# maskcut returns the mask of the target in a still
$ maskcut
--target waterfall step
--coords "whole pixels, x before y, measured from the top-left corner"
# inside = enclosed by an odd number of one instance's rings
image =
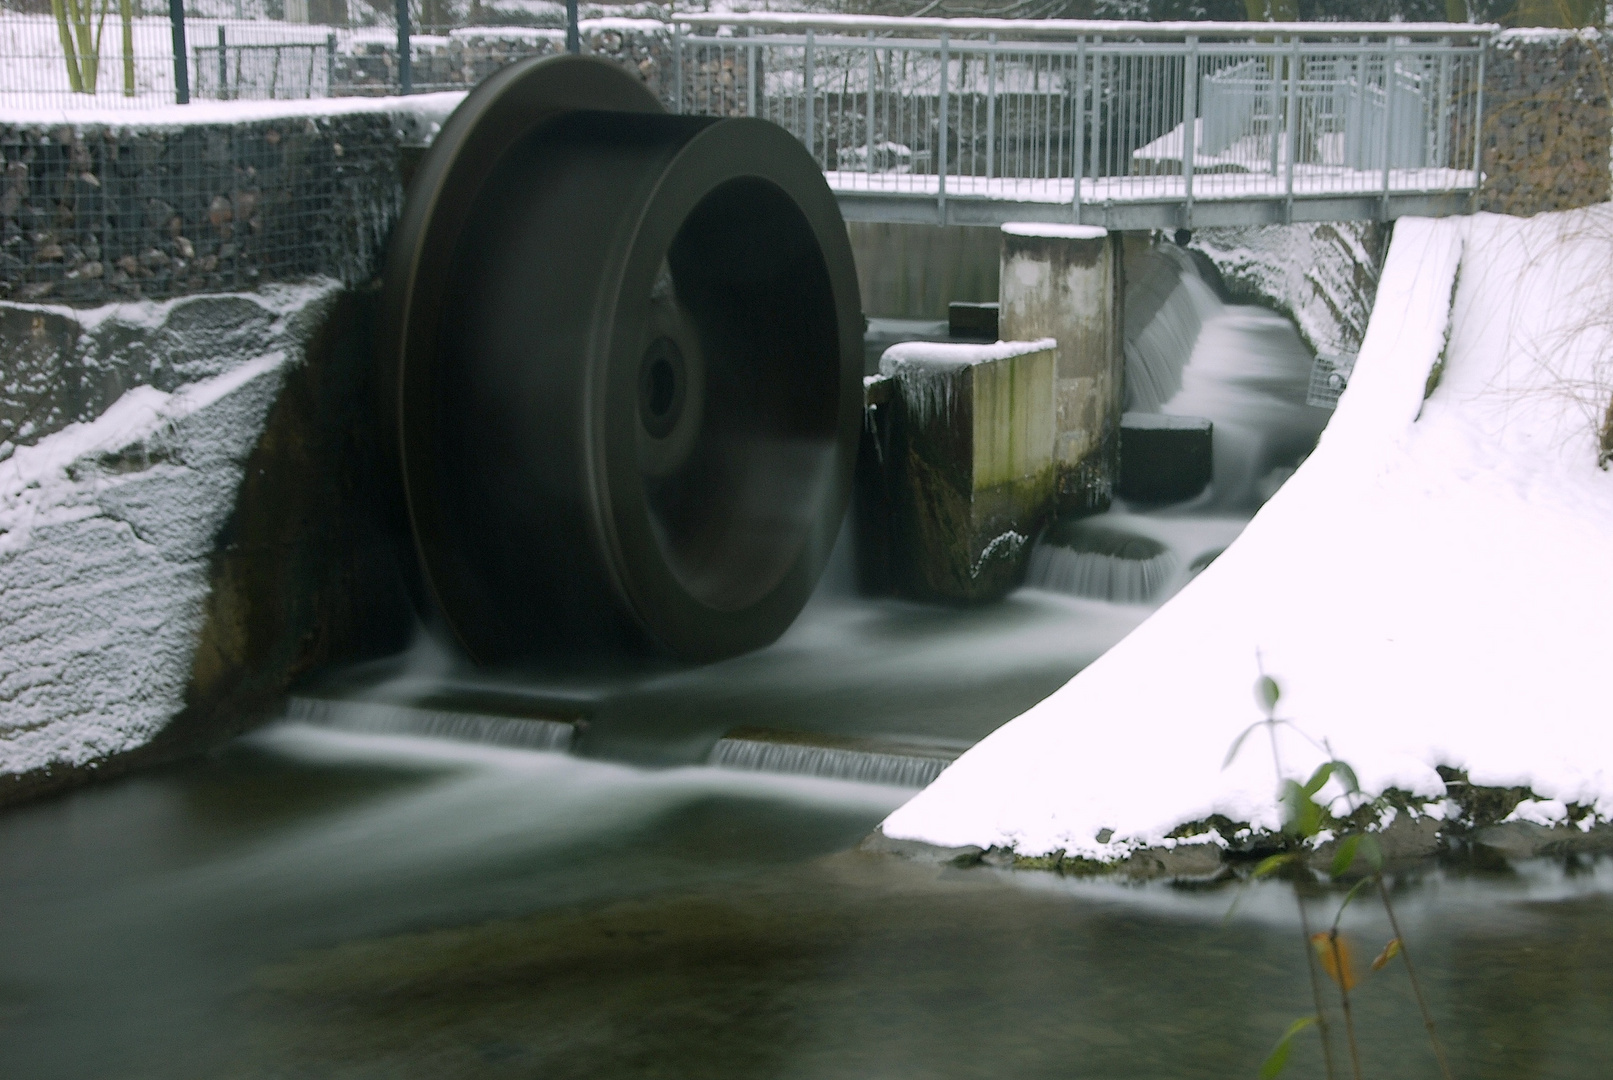
[[[577,720],[499,715],[435,708],[427,704],[409,704],[370,700],[336,699],[299,696],[288,699],[285,714],[287,719],[339,731],[434,738],[539,751],[568,752],[577,737]]]
[[[855,737],[751,727],[731,729],[714,746],[707,763],[721,767],[812,776],[915,788],[927,786],[971,744],[961,742],[924,740],[910,737]]]

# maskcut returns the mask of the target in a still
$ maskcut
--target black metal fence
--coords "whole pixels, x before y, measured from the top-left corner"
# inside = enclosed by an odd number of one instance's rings
[[[197,100],[291,99],[379,95],[466,88],[508,62],[568,48],[567,10],[556,3],[544,26],[470,26],[439,0],[87,0],[0,0],[0,107],[28,109],[115,110],[142,109]],[[572,3],[569,31],[575,35],[576,9]],[[534,21],[530,11],[521,11],[522,21]]]

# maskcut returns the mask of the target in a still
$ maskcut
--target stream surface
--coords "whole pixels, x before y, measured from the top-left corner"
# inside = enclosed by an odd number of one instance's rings
[[[844,549],[799,623],[770,649],[700,669],[647,665],[497,677],[458,666],[425,640],[408,656],[340,674],[318,694],[586,721],[569,755],[281,724],[234,742],[208,758],[68,793],[0,813],[0,1077],[28,1080],[384,1080],[476,1078],[1252,1078],[1282,1031],[1312,1008],[1303,937],[1290,883],[1120,884],[1028,871],[941,867],[864,854],[854,848],[912,790],[703,766],[721,733],[740,726],[969,745],[1048,695],[1129,632],[1232,540],[1313,443],[1328,414],[1304,404],[1309,357],[1288,322],[1258,309],[1225,306],[1191,277],[1162,299],[1136,362],[1154,409],[1214,419],[1216,483],[1199,499],[1173,507],[1118,506],[1095,522],[1160,546],[1166,582],[1142,604],[1026,587],[998,605],[959,609],[853,597]],[[1613,860],[1501,862],[1470,855],[1399,872],[1392,880],[1398,912],[1457,1078],[1606,1078],[1613,1060]],[[1352,998],[1364,1075],[1376,1080],[1438,1076],[1401,962],[1367,977],[1364,964],[1392,936],[1381,908],[1362,899],[1342,919],[1364,980]],[[1119,581],[1113,555],[1073,550],[1069,582]],[[1323,1077],[1316,1033],[1304,1032],[1287,1076]],[[1342,897],[1316,889],[1307,901],[1311,924],[1326,926]],[[1333,1030],[1340,1078],[1348,1077],[1342,1030]]]
[[[1116,885],[1039,873],[931,867],[848,850],[909,793],[904,790],[695,767],[651,771],[548,754],[336,733],[287,725],[238,741],[214,758],[83,790],[0,815],[0,1076],[33,1078],[882,1077],[1252,1077],[1281,1030],[1309,1008],[1304,951],[1289,885]],[[1613,861],[1495,865],[1457,861],[1395,878],[1398,911],[1457,1077],[1605,1077],[1613,1046]],[[1353,998],[1366,1075],[1381,1078],[1437,1076],[1399,962],[1365,980]],[[1343,921],[1362,964],[1391,936],[1379,909],[1361,903]],[[1314,1035],[1301,1035],[1289,1076],[1322,1076]],[[1312,899],[1312,922],[1330,918],[1337,894]]]

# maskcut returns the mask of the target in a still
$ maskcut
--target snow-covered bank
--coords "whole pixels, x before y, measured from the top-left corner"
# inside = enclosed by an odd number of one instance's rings
[[[1047,700],[984,740],[881,826],[889,838],[1114,861],[1143,848],[1173,847],[1178,826],[1219,816],[1262,830],[1279,827],[1272,757],[1262,739],[1222,770],[1229,745],[1258,714],[1251,692],[1260,664],[1285,687],[1280,712],[1353,765],[1368,793],[1395,788],[1420,797],[1436,815],[1451,808],[1437,765],[1463,770],[1474,785],[1532,789],[1512,817],[1535,823],[1565,823],[1574,806],[1595,808],[1580,824],[1613,817],[1613,735],[1607,665],[1613,638],[1613,475],[1597,470],[1598,431],[1613,384],[1612,206],[1525,219],[1492,216],[1398,223],[1355,375],[1317,450],[1225,554],[1139,629]],[[1322,751],[1290,731],[1278,739],[1284,770],[1309,773]],[[1212,830],[1191,839],[1214,844],[1229,841]]]

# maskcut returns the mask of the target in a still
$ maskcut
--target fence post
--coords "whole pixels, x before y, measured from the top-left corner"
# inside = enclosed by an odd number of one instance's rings
[[[949,121],[948,96],[949,38],[944,32],[940,37],[939,105],[938,145],[936,151],[938,186],[938,225],[946,225],[946,178],[948,166],[947,144]]]
[[[395,9],[396,13],[399,90],[401,95],[409,95],[412,91],[412,51],[408,0],[396,0]]]
[[[1194,167],[1196,154],[1198,65],[1198,37],[1190,34],[1186,40],[1187,52],[1184,58],[1184,110],[1182,152],[1182,168],[1185,201],[1182,222],[1183,228],[1191,228],[1192,214]]]
[[[566,51],[571,54],[576,55],[580,54],[580,31],[578,5],[577,0],[566,0]]]
[[[190,91],[188,73],[188,48],[186,40],[185,15],[182,0],[169,0],[169,15],[171,23],[176,104],[188,104],[190,99]]]
[[[674,21],[673,26],[674,81],[673,90],[674,100],[672,112],[677,113],[683,113],[683,80],[684,54],[681,24]]]
[[[757,116],[757,46],[753,44],[747,44],[747,110],[746,115],[753,118]],[[753,33],[752,28],[746,28],[747,39],[751,37]]]
[[[218,87],[216,96],[221,100],[228,100],[228,79],[227,38],[225,24],[219,23],[216,36],[218,53],[217,68]]]
[[[804,102],[805,112],[804,125],[805,145],[816,161],[815,136],[814,67],[814,31],[808,28],[805,35],[804,56]]]
[[[335,58],[337,47],[337,35],[333,32],[327,35],[326,44],[326,71],[327,77],[326,96],[334,96],[334,88],[335,84],[334,75]]]

